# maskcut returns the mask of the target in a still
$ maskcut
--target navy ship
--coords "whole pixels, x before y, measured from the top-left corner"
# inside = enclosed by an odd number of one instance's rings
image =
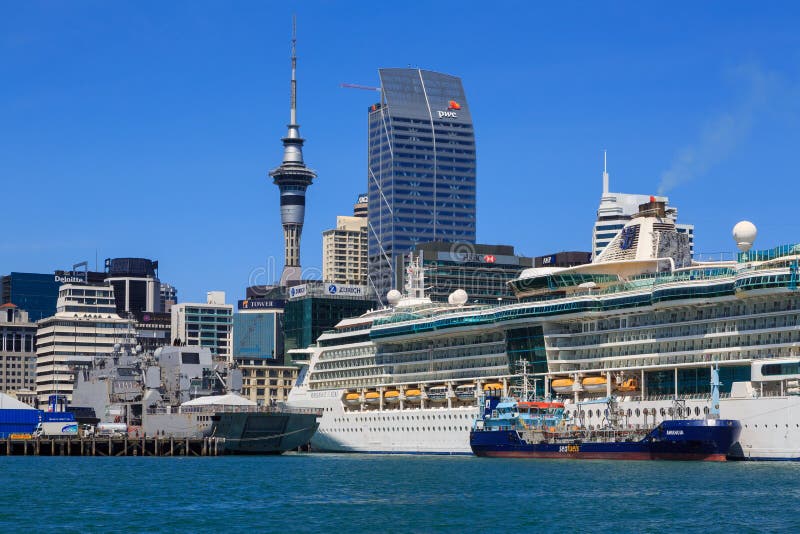
[[[223,447],[225,454],[276,454],[305,447],[317,429],[321,411],[313,408],[298,409],[281,406],[261,406],[239,394],[242,386],[242,375],[239,369],[224,362],[214,362],[208,348],[193,346],[160,347],[151,354],[142,353],[138,347],[123,347],[118,344],[110,355],[98,356],[90,363],[77,369],[71,410],[92,411],[100,422],[97,428],[113,428],[115,432],[149,436],[158,435],[180,438],[214,437],[224,438]]]

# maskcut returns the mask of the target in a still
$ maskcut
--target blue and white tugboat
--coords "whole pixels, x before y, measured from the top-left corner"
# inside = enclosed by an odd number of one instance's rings
[[[604,425],[584,426],[581,420],[565,416],[564,403],[547,401],[522,401],[514,399],[503,399],[491,393],[484,398],[483,416],[476,421],[470,434],[471,449],[477,456],[498,457],[645,460],[690,460],[725,461],[730,448],[738,439],[741,428],[739,421],[718,419],[719,385],[718,371],[714,368],[712,375],[713,408],[708,419],[665,420],[654,426],[624,425],[613,396],[581,404],[606,404]]]

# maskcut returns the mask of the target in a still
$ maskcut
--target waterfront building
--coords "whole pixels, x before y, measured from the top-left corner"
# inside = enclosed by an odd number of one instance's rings
[[[533,258],[515,255],[514,246],[481,244],[468,245],[439,242],[432,242],[415,246],[411,254],[415,257],[421,257],[425,277],[426,295],[434,302],[447,302],[451,293],[457,289],[465,290],[471,303],[496,304],[500,301],[515,298],[507,284],[511,280],[517,277],[521,271],[533,266]],[[397,279],[396,287],[406,287],[409,275],[407,255],[398,259]]]
[[[640,205],[650,202],[657,202],[664,203],[666,217],[673,222],[678,233],[686,234],[689,239],[690,252],[694,254],[694,225],[677,223],[678,210],[675,206],[670,206],[668,196],[657,196],[609,192],[609,177],[604,154],[603,189],[600,204],[597,211],[597,219],[593,226],[592,239],[592,249],[594,257],[599,256],[605,248],[637,213]]]
[[[160,294],[161,310],[165,313],[170,313],[173,305],[178,303],[177,289],[169,284],[161,282],[160,287]]]
[[[336,228],[323,232],[323,281],[342,284],[367,285],[368,281],[367,258],[367,218],[358,216],[337,216]],[[355,213],[359,208],[357,203]]]
[[[436,72],[409,68],[379,69],[381,100],[368,109],[368,244],[369,282],[378,299],[383,302],[386,294],[395,282],[396,261],[419,244],[438,241],[472,244],[476,240],[476,157],[474,133],[470,110],[460,78]]]
[[[268,405],[287,400],[290,391],[298,375],[299,368],[295,366],[272,365],[268,360],[257,358],[240,358],[236,357],[235,361],[242,372],[243,381],[242,396],[260,405]]]
[[[256,360],[262,361],[266,365],[280,365],[284,363],[283,337],[283,300],[253,299],[238,300],[238,309],[233,318],[233,356],[235,360],[241,359]]]
[[[40,406],[45,405],[50,394],[64,394],[71,401],[75,367],[92,361],[95,356],[111,354],[116,343],[127,343],[135,337],[134,320],[121,318],[117,313],[113,286],[69,283],[60,286],[55,315],[38,321],[36,337],[36,393]]]
[[[375,306],[374,296],[367,286],[348,285],[311,281],[289,288],[284,314],[284,349],[287,353],[293,349],[303,349],[314,343],[323,332],[333,327],[343,319],[359,316]]]
[[[36,355],[35,351],[36,325],[29,321],[29,313],[10,303],[0,305],[0,392],[5,393],[30,390],[35,387],[35,373]]]
[[[203,303],[180,303],[173,306],[171,312],[171,337],[174,343],[185,345],[206,347],[210,349],[215,358],[231,361],[232,357],[233,325],[233,305],[225,303],[225,291],[209,291],[207,295],[207,301]]]
[[[282,164],[269,172],[280,191],[281,220],[284,234],[284,265],[281,277],[281,286],[301,279],[300,242],[304,222],[306,189],[316,177],[316,173],[304,164],[302,150],[304,140],[300,135],[297,119],[296,90],[296,38],[295,25],[293,20],[291,68],[291,86],[290,119],[287,136],[283,138],[284,154]]]

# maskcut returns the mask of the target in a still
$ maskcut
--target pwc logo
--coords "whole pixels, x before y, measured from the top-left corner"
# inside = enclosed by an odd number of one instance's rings
[[[457,118],[457,111],[461,109],[461,105],[454,100],[449,100],[448,107],[446,111],[443,110],[437,111],[438,118]]]

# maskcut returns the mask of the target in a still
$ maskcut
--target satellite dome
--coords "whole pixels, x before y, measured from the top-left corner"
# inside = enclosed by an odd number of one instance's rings
[[[402,294],[398,290],[394,289],[388,292],[386,296],[388,302],[390,306],[396,306],[402,298]]]
[[[753,223],[744,220],[739,222],[734,226],[732,234],[737,244],[737,246],[741,252],[747,252],[752,246],[757,234],[757,229]]]
[[[467,302],[468,298],[468,294],[462,289],[457,289],[452,293],[448,296],[448,302],[454,305],[458,306],[462,306]]]

